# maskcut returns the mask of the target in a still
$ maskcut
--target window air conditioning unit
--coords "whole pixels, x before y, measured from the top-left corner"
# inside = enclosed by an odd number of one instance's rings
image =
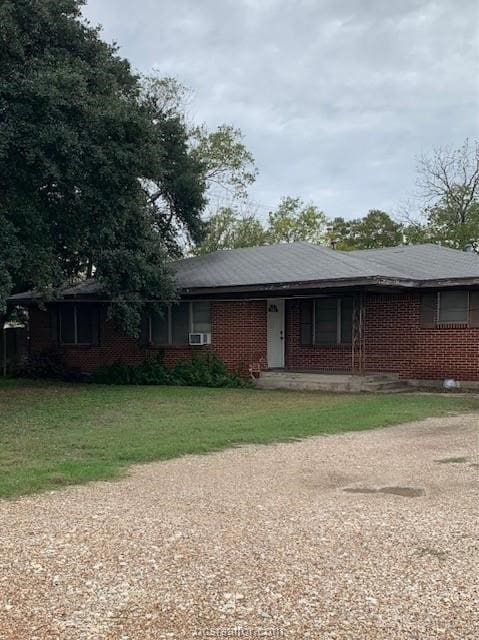
[[[204,345],[211,344],[211,333],[189,333],[189,345]]]

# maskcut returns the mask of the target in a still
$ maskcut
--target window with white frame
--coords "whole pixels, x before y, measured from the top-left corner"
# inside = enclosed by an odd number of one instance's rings
[[[99,334],[99,316],[98,307],[89,303],[63,303],[59,306],[58,317],[58,330],[59,340],[62,344],[69,345],[87,345],[98,344]]]
[[[185,345],[189,344],[189,333],[211,333],[211,306],[209,302],[205,301],[195,301],[193,302],[180,302],[179,304],[169,305],[164,309],[162,313],[151,313],[149,317],[149,340],[152,344],[161,345]]]

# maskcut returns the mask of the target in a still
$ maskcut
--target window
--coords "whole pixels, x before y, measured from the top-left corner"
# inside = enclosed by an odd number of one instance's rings
[[[167,307],[161,315],[160,313],[152,314],[149,319],[150,325],[150,333],[148,341],[157,344],[167,344],[170,342],[169,335],[169,310]]]
[[[315,323],[314,340],[315,344],[325,345],[338,343],[338,308],[340,305],[340,299],[330,298],[329,299],[317,300],[314,306]]]
[[[438,293],[438,323],[443,324],[464,324],[468,323],[469,311],[469,295],[467,291],[447,291]]]
[[[171,307],[170,313],[171,333],[171,343],[180,345],[189,343],[188,336],[190,329],[190,303],[181,303]]]
[[[209,302],[196,302],[191,304],[192,312],[192,332],[197,333],[211,333],[211,310]]]
[[[175,305],[170,305],[164,310],[162,314],[154,313],[150,314],[150,324],[149,341],[154,344],[163,345],[171,344],[174,345],[185,345],[189,344],[189,333],[211,333],[211,306],[209,302],[203,301],[196,302],[181,302]]]
[[[77,341],[75,337],[76,333],[75,324],[76,326],[75,315],[75,306],[65,304],[60,307],[59,317],[60,321],[60,342],[64,344],[75,344]]]
[[[92,304],[84,303],[80,304],[66,303],[59,306],[59,339],[62,344],[76,344],[81,345],[94,344],[98,344],[99,330],[99,317],[98,308]]]
[[[346,344],[352,344],[353,322],[353,298],[350,297],[341,299],[341,303],[340,312],[341,312],[340,327],[341,332],[340,337],[340,342]]]
[[[479,290],[470,289],[472,290],[448,290],[437,292],[426,292],[422,294],[420,317],[421,328],[432,328],[451,325],[461,325],[475,328],[479,327]]]
[[[301,344],[310,344],[325,345],[352,344],[352,331],[353,301],[351,297],[330,297],[303,301],[301,307]]]

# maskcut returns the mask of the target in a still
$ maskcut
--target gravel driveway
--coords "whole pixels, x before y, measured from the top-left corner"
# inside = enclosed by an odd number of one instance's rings
[[[124,481],[106,482],[0,503],[0,639],[137,640],[208,637],[262,637],[363,640],[368,639],[477,639],[479,635],[479,457],[479,419],[477,414],[424,421],[380,430],[313,438],[289,444],[243,447],[205,456],[194,456],[136,467]],[[385,487],[418,489],[419,497],[379,492]],[[370,492],[345,492],[345,488]],[[464,461],[436,462],[452,458]]]

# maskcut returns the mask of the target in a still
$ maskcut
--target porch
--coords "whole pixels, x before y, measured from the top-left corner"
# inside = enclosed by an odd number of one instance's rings
[[[300,371],[282,370],[274,371],[270,370],[262,372],[255,382],[257,387],[263,389],[280,389],[303,390],[330,392],[403,392],[411,389],[407,381],[401,380],[397,374],[378,373],[374,374],[359,375],[332,373],[324,373],[312,371]]]
[[[365,353],[365,313],[366,303],[364,291],[358,290],[347,290],[324,293],[313,292],[309,295],[267,299],[267,354],[262,368],[272,373],[272,379],[276,380],[276,373],[284,373],[280,378],[294,384],[298,381],[301,373],[316,375],[332,375],[339,374],[339,378],[321,382],[345,385],[345,378],[363,376],[366,370]],[[382,371],[382,367],[372,370]],[[308,378],[310,384],[314,381]]]

